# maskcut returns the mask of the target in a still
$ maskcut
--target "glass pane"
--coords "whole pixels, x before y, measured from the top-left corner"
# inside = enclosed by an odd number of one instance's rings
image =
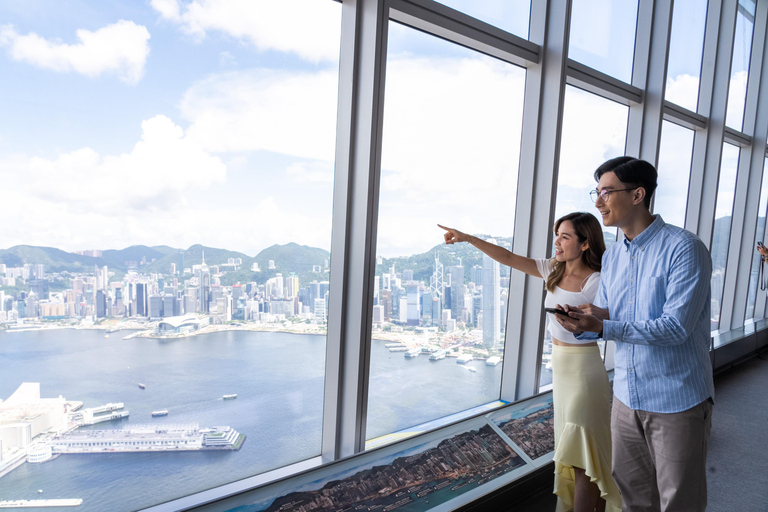
[[[675,0],[673,7],[673,16],[670,41],[665,99],[695,112],[697,108],[705,26],[708,0]]]
[[[479,2],[472,0],[437,0],[441,3],[477,19],[495,26],[522,38],[528,39],[529,34],[530,0],[486,0]]]
[[[712,305],[711,329],[714,331],[719,329],[719,323],[729,245],[738,163],[740,152],[739,148],[727,143],[723,147],[719,181],[711,252],[713,267],[711,283]]]
[[[637,0],[573,0],[572,5],[569,45],[569,58],[628,83],[632,81],[632,73],[638,5]]]
[[[394,42],[388,49],[377,248],[377,277],[374,289],[372,346],[367,430],[370,439],[499,399],[501,365],[487,365],[483,360],[503,356],[503,333],[508,285],[508,269],[490,261],[466,243],[446,246],[437,222],[469,233],[491,237],[499,244],[511,246],[521,131],[525,70],[392,22],[389,33]]]
[[[22,464],[0,478],[0,494],[4,499],[81,498],[80,512],[135,510],[320,455],[325,357],[324,299],[328,291],[341,5],[333,1],[246,2],[232,13],[214,3],[128,2],[53,4],[31,16],[15,4],[3,3],[0,102],[0,177],[5,211],[26,213],[7,217],[0,230],[0,320],[11,324],[0,332],[0,393],[3,428],[0,472],[20,459],[47,459],[53,448],[67,452],[44,464]]]
[[[590,191],[595,189],[594,171],[607,160],[624,154],[628,115],[628,107],[592,94],[571,86],[566,86],[555,214],[555,220],[574,211],[584,211],[595,215],[602,226],[602,219],[590,198]],[[540,386],[551,384],[552,375],[550,362],[552,346],[548,330],[545,335],[541,365]],[[616,241],[616,228],[604,228],[604,235],[607,246]]]
[[[684,228],[688,193],[694,136],[694,131],[667,121],[663,121],[659,157],[657,188],[654,199],[653,212],[661,215],[665,222]]]
[[[733,52],[726,118],[726,126],[738,130],[742,130],[749,69],[749,64],[751,53],[755,6],[754,1],[748,0],[740,0],[737,18]]]
[[[758,241],[767,242],[764,238],[766,217],[768,206],[768,181],[765,170],[768,165],[768,158],[764,162],[763,176],[758,209],[758,214],[755,241],[754,248]],[[751,267],[748,301],[745,320],[754,318],[754,312],[757,294],[758,284],[758,276],[760,261],[760,256],[755,248],[753,256]],[[768,269],[764,266],[763,271]]]

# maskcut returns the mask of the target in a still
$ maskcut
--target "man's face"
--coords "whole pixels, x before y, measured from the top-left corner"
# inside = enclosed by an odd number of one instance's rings
[[[604,190],[608,193],[605,199],[600,195],[598,197],[595,205],[601,214],[604,226],[621,227],[632,215],[633,209],[633,199],[635,188],[628,190],[633,185],[621,182],[613,172],[608,172],[602,175],[598,183],[597,190],[600,194]]]

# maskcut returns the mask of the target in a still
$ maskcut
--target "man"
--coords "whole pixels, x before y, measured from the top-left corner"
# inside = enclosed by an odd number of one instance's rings
[[[661,217],[650,213],[650,199],[656,188],[657,171],[650,163],[630,157],[619,157],[605,162],[594,172],[598,185],[592,196],[606,226],[619,227],[626,238],[616,243],[603,255],[600,287],[594,305],[564,306],[570,317],[554,315],[565,328],[586,338],[599,336],[616,342],[613,409],[611,421],[613,475],[622,495],[624,511],[702,511],[706,508],[707,496],[705,468],[714,392],[710,356],[710,296],[711,256],[699,237],[680,228],[665,224]]]

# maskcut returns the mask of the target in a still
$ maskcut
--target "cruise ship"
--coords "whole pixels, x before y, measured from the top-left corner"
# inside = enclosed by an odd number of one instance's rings
[[[492,356],[487,359],[485,364],[488,366],[495,366],[501,362],[501,358],[498,356]]]

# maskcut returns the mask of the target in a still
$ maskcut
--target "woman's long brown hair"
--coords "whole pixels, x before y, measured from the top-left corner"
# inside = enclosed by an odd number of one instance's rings
[[[575,212],[564,216],[557,220],[554,227],[555,235],[563,221],[569,221],[572,225],[580,243],[588,242],[588,249],[582,252],[582,262],[589,268],[598,272],[601,270],[601,259],[605,249],[605,245],[602,230],[599,222],[592,214],[584,212]],[[558,286],[564,275],[566,267],[566,262],[556,261],[554,269],[546,279],[546,289],[552,293],[557,285]]]

